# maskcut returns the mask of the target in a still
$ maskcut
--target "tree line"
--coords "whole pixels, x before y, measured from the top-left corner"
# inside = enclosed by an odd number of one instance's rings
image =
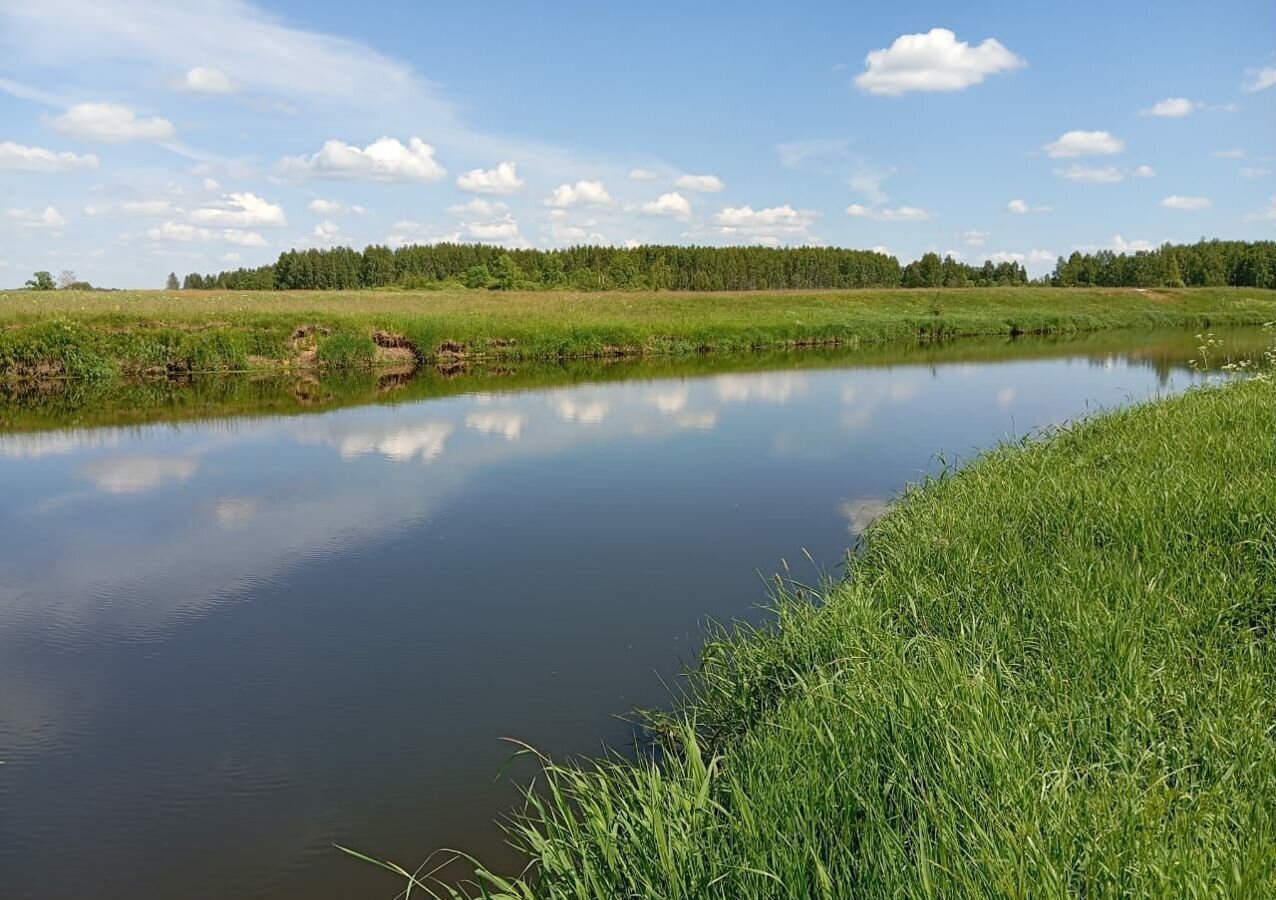
[[[361,251],[346,247],[285,251],[274,264],[204,275],[191,272],[180,283],[184,289],[274,290],[462,287],[498,290],[523,289],[728,291],[778,289],[917,288],[1014,286],[1018,285],[1143,287],[1224,286],[1276,287],[1276,242],[1203,241],[1190,245],[1169,245],[1130,254],[1101,251],[1060,257],[1053,273],[1032,281],[1018,260],[986,261],[976,266],[930,252],[902,267],[894,256],[874,251],[820,247],[773,248],[649,245],[632,248],[581,246],[552,250],[508,249],[482,244],[445,243],[391,248],[374,244]]]

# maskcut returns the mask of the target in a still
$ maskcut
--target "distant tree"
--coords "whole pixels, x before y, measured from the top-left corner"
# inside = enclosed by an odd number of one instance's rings
[[[496,290],[511,290],[517,287],[519,283],[523,278],[523,273],[512,255],[507,252],[499,255],[494,261],[491,273],[492,277],[489,287]]]
[[[58,280],[58,287],[61,289],[70,289],[78,280],[74,271],[70,270],[62,270],[59,275]]]
[[[175,291],[181,288],[177,275],[170,271],[166,281],[166,290]]]
[[[48,291],[56,289],[56,284],[52,275],[47,271],[39,271],[34,273],[33,277],[25,283],[26,288],[32,290]]]
[[[477,289],[489,287],[492,280],[491,275],[486,265],[480,264],[471,267],[464,273],[464,283],[467,288]]]

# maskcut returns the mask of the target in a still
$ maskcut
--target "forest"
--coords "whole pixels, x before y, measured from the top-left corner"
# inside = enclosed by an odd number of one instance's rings
[[[931,252],[903,266],[894,256],[874,251],[819,247],[772,248],[648,245],[631,248],[580,246],[554,250],[506,249],[490,245],[450,243],[390,247],[372,244],[362,251],[347,247],[285,251],[274,264],[211,274],[189,273],[181,283],[183,289],[275,290],[331,290],[385,288],[422,289],[452,287],[499,290],[637,290],[726,291],[791,289],[918,288],[1018,286],[1168,287],[1199,286],[1276,287],[1276,242],[1202,240],[1194,244],[1170,245],[1129,254],[1105,250],[1060,257],[1052,273],[1032,281],[1019,261],[986,261],[977,266]]]

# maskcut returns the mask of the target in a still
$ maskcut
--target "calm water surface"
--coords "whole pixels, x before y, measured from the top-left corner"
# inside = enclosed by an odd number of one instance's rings
[[[856,535],[905,484],[937,468],[936,453],[964,457],[1011,435],[1191,383],[1191,336],[1108,338],[1105,347],[1018,343],[963,359],[961,351],[883,357],[777,361],[773,370],[649,378],[635,367],[627,380],[348,407],[318,414],[0,434],[0,896],[7,898],[332,898],[394,896],[395,882],[331,849],[333,841],[413,864],[441,845],[508,861],[494,818],[513,801],[514,786],[496,776],[511,751],[499,738],[512,735],[554,754],[590,752],[628,740],[618,713],[667,698],[662,682],[695,656],[704,619],[754,616],[765,595],[761,575],[789,564],[814,578],[802,550],[833,570]]]

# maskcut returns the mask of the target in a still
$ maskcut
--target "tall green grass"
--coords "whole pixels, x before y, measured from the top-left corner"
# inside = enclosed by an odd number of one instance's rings
[[[0,378],[37,380],[193,372],[284,371],[314,365],[346,370],[373,367],[379,359],[373,335],[385,331],[412,345],[416,357],[427,362],[445,350],[472,359],[538,360],[629,355],[665,356],[712,351],[774,349],[797,344],[836,343],[857,346],[894,341],[977,335],[1059,334],[1115,328],[1202,327],[1256,324],[1276,318],[1276,290],[1209,288],[1176,290],[991,288],[973,289],[798,292],[572,294],[471,291],[373,292],[0,292]]]
[[[653,751],[637,758],[568,763],[541,759],[542,771],[510,833],[531,862],[521,879],[480,872],[476,894],[549,898],[1070,897],[1276,897],[1276,384],[1255,378],[1100,416],[1033,441],[995,450],[967,468],[914,489],[870,529],[843,582],[783,593],[770,625],[722,631],[707,646],[684,701],[652,727],[660,736]],[[458,890],[421,878],[415,887],[445,894]]]

